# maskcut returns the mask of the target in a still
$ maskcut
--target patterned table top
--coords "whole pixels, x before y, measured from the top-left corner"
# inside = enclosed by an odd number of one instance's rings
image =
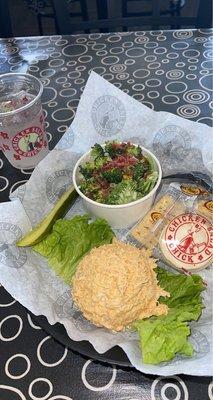
[[[43,102],[46,118],[46,127],[50,148],[54,147],[73,120],[79,99],[91,70],[95,71],[124,91],[155,110],[168,111],[212,126],[212,50],[213,30],[208,30],[130,32],[107,34],[96,33],[87,35],[38,37],[33,38],[1,39],[0,44],[0,72],[28,72],[40,78],[44,85]],[[90,399],[149,400],[213,400],[211,378],[183,376],[162,378],[144,375],[134,370],[115,367],[88,360],[57,343],[39,327],[35,325],[25,309],[0,286],[0,400],[20,399],[25,400],[86,400]],[[9,194],[29,179],[32,170],[19,171],[10,166],[3,154],[0,152],[0,202],[7,201]]]

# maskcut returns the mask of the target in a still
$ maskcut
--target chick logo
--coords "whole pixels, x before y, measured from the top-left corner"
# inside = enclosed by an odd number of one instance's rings
[[[183,160],[187,156],[189,151],[191,148],[191,140],[189,135],[187,131],[178,126],[174,125],[168,125],[159,130],[156,134],[153,141],[153,147],[156,154],[161,160],[161,162],[168,163],[168,160],[179,161]]]
[[[193,329],[192,329],[190,337],[190,341],[193,347],[194,351],[193,357],[192,360],[194,361],[201,358],[205,357],[208,353],[210,349],[210,345],[208,340],[206,336],[201,332],[197,330]],[[162,366],[171,365],[176,365],[181,364],[185,361],[183,360],[188,360],[188,357],[179,354],[171,361],[162,363]]]
[[[95,330],[94,329],[94,325],[84,318],[82,314],[79,310],[75,305],[72,298],[72,294],[70,290],[68,290],[59,296],[56,301],[54,305],[54,308],[56,313],[59,318],[71,319],[72,322],[78,330],[83,331]]]
[[[186,264],[197,265],[202,264],[208,260],[212,257],[212,229],[211,225],[207,219],[197,214],[182,214],[173,219],[168,226],[165,235],[165,242],[168,249],[171,255],[176,259]]]
[[[117,134],[123,127],[125,123],[126,119],[126,112],[124,107],[121,101],[117,98],[109,95],[98,97],[92,106],[91,115],[93,124],[97,132],[102,136],[108,137]]]
[[[53,172],[51,175],[48,176],[46,183],[46,195],[48,199],[51,203],[55,204],[56,202],[69,187],[71,185],[72,181],[72,171],[68,169],[64,169]]]
[[[31,127],[20,132],[15,135],[12,141],[12,145],[14,150],[21,156],[26,157],[31,157],[36,155],[42,148],[44,144],[43,139],[43,131],[38,127]]]
[[[16,225],[4,222],[0,222],[0,263],[4,264],[9,267],[18,269],[24,265],[27,259],[26,250],[22,248],[18,248],[15,243],[22,235],[21,229]]]

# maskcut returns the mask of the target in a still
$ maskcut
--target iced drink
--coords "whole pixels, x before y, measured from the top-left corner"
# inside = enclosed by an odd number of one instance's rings
[[[42,85],[38,79],[28,74],[6,74],[0,76],[0,148],[13,166],[20,169],[33,168],[48,152],[48,144],[44,127],[44,119],[41,102],[41,96],[43,88]]]

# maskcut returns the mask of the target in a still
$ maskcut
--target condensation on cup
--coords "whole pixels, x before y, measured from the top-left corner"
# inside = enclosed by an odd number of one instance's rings
[[[48,143],[45,131],[44,122],[44,118],[41,101],[41,97],[43,90],[43,86],[39,80],[30,74],[9,73],[0,76],[0,150],[2,150],[9,161],[15,168],[22,169],[33,168],[48,154]]]

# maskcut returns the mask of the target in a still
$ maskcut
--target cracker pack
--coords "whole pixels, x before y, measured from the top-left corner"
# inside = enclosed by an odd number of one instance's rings
[[[158,196],[154,205],[149,211],[131,230],[127,236],[127,240],[140,247],[144,246],[147,249],[152,250],[153,255],[172,267],[186,272],[190,272],[201,270],[211,264],[213,253],[213,240],[212,217],[213,201],[208,192],[204,189],[194,185],[185,184],[171,183],[166,189],[164,188]]]

